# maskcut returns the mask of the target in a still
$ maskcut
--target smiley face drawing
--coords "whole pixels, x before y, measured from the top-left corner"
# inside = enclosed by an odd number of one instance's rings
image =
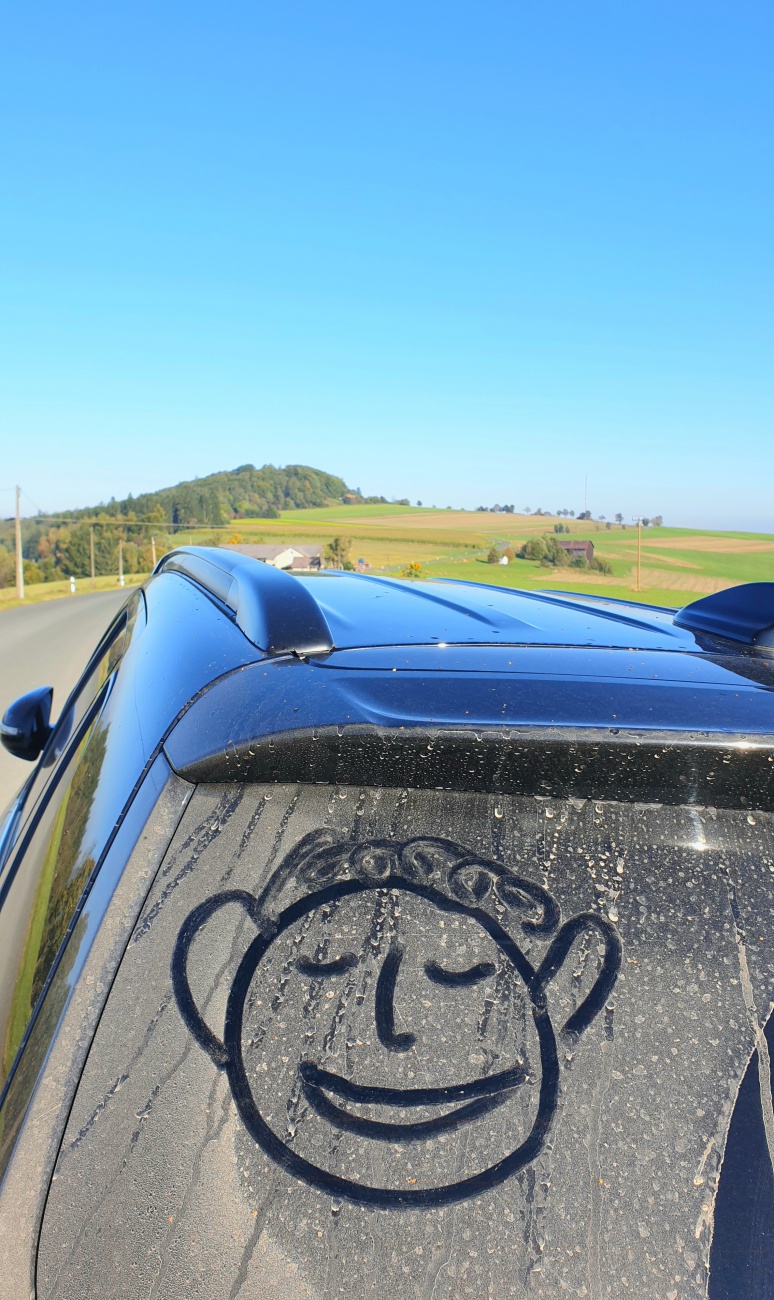
[[[448,840],[426,837],[405,841],[342,842],[328,829],[307,834],[284,860],[259,898],[243,890],[226,890],[193,909],[178,934],[171,965],[174,992],[182,1020],[219,1069],[225,1070],[240,1119],[254,1142],[287,1173],[337,1198],[382,1208],[428,1208],[455,1203],[495,1187],[536,1159],[544,1146],[557,1108],[560,1074],[557,1039],[575,1043],[606,1003],[621,967],[621,940],[608,920],[596,912],[583,912],[562,923],[557,902],[543,887]],[[238,966],[227,1000],[223,1040],[209,1028],[192,995],[188,971],[191,947],[215,913],[230,904],[243,909],[259,929]],[[572,951],[584,954],[574,982],[576,1005],[558,1031],[551,1022],[548,989]],[[537,965],[523,949],[541,941],[548,945]],[[513,938],[518,926],[530,943]],[[293,902],[279,906],[290,890]]]

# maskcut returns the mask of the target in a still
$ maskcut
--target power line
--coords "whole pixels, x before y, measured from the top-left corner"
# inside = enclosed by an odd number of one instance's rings
[[[30,496],[23,487],[21,490],[22,493],[27,499],[35,508],[38,515],[42,515],[44,513],[41,507]]]

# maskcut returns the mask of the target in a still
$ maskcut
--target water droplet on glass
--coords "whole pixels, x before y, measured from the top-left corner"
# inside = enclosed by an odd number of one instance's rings
[[[746,819],[748,824],[753,826],[756,825],[756,820],[752,815],[748,815]]]
[[[494,808],[494,817],[500,820],[503,816],[503,810],[502,805],[496,804]]]

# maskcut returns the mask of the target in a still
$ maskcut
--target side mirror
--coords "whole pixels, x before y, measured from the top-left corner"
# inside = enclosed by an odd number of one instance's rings
[[[53,695],[53,687],[40,687],[20,697],[8,707],[0,724],[0,740],[5,748],[14,756],[29,761],[35,761],[39,756],[51,732],[50,718]]]

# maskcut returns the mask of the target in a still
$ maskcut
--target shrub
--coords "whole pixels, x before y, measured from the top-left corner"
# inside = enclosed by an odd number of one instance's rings
[[[341,535],[333,538],[325,547],[325,559],[330,568],[337,569],[344,569],[347,563],[350,559],[351,545],[351,540]]]
[[[523,545],[519,553],[522,558],[535,561],[540,561],[546,556],[546,547],[545,540],[541,537],[532,537]]]
[[[546,553],[549,563],[558,567],[564,566],[567,562],[567,553],[560,545],[555,536],[548,536],[545,541]]]

